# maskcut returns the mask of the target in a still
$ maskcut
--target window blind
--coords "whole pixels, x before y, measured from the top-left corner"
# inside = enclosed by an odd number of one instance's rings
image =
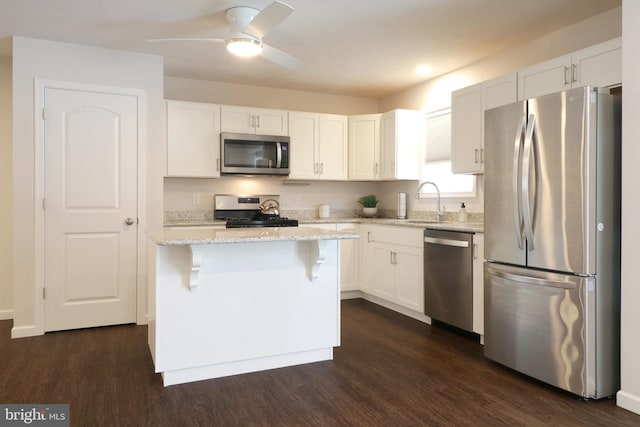
[[[451,159],[451,109],[447,108],[426,115],[426,150],[425,163],[444,161]]]

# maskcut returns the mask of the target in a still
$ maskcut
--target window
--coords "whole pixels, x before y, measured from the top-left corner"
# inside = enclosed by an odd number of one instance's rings
[[[424,162],[422,167],[421,182],[428,181],[435,182],[438,186],[442,197],[476,197],[476,180],[475,175],[455,174],[451,173],[451,108],[425,114],[426,126],[426,137]],[[431,186],[424,186],[422,192],[426,194],[435,193],[435,189]]]

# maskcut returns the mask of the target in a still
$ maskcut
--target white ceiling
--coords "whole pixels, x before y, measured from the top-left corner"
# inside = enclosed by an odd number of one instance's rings
[[[156,54],[165,56],[165,75],[207,80],[378,98],[477,61],[499,51],[619,6],[622,0],[284,0],[296,9],[286,20],[264,38],[265,42],[286,52],[302,61],[303,65],[293,71],[280,68],[261,58],[239,59],[228,54],[223,45],[204,42],[147,43],[146,39],[173,37],[225,37],[227,30],[224,10],[233,6],[251,6],[261,10],[272,0],[0,0],[0,38],[14,35]],[[432,65],[433,73],[426,77],[417,75],[414,68],[421,63]]]

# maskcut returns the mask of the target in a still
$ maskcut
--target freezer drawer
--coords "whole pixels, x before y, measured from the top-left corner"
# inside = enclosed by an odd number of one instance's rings
[[[593,317],[595,278],[550,273],[489,263],[485,263],[485,356],[506,366],[540,380],[584,397],[595,397],[595,341],[591,324]]]

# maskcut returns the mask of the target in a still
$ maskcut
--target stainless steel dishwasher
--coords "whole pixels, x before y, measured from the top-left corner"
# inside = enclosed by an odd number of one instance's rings
[[[424,235],[424,282],[425,314],[434,319],[454,326],[467,331],[472,331],[473,327],[473,290],[472,286],[473,256],[473,233],[425,229]]]

